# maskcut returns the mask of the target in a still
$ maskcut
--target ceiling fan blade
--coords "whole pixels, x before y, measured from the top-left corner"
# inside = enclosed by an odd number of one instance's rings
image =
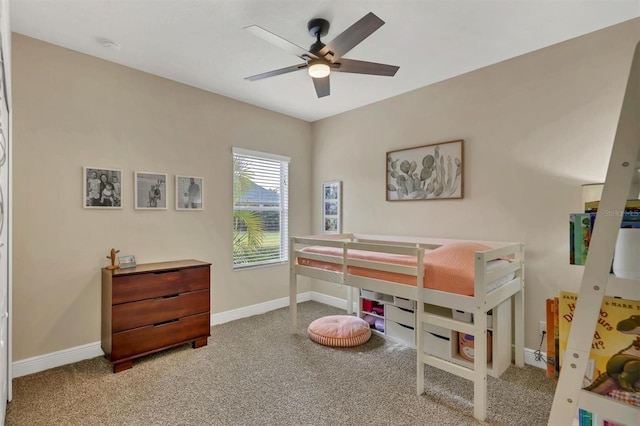
[[[357,60],[346,59],[344,58],[331,65],[332,71],[341,72],[387,76],[394,76],[400,67],[396,66]]]
[[[312,78],[318,98],[321,98],[330,95],[330,75],[322,78]]]
[[[307,68],[308,64],[304,63],[279,69],[263,73],[248,77],[245,77],[245,80],[253,81],[260,80],[266,78],[288,73]]]
[[[371,12],[370,12],[354,24],[345,30],[319,51],[319,54],[332,62],[336,61],[353,48],[382,26],[385,22]],[[330,57],[325,56],[330,53]]]
[[[246,30],[270,43],[279,47],[303,59],[307,57],[317,59],[317,56],[309,52],[305,49],[261,27],[254,25],[243,28]]]

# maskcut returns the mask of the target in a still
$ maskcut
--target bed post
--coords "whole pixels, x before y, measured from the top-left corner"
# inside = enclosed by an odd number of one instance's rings
[[[524,257],[525,245],[520,243],[520,249],[518,255],[521,266],[519,273],[521,282],[521,289],[513,297],[514,302],[515,328],[515,335],[514,339],[515,349],[515,364],[519,367],[524,367],[524,323],[525,319],[524,310],[525,273]]]
[[[352,313],[353,315],[353,300],[354,300],[353,296],[354,290],[353,292],[353,287],[349,286],[345,286],[347,293],[347,314],[351,315]]]
[[[290,333],[294,335],[297,331],[297,275],[295,271],[295,250],[294,237],[289,238],[289,301],[290,323]]]
[[[485,278],[484,274],[487,262],[484,253],[477,252],[475,256],[475,280],[474,297],[476,304],[473,320],[474,324],[474,361],[473,365],[474,399],[474,417],[483,422],[486,418],[487,406],[487,320]],[[479,283],[482,283],[481,289]]]
[[[348,275],[348,244],[344,244],[343,249],[343,257],[344,261],[343,263],[342,280],[342,284],[345,286],[347,294],[347,306],[346,313],[350,315],[353,313],[353,288],[349,285],[348,280],[349,282]]]
[[[417,368],[416,387],[417,395],[423,395],[425,386],[424,381],[425,362],[424,361],[424,321],[424,248],[418,248],[417,253],[417,265],[416,290],[416,346]]]

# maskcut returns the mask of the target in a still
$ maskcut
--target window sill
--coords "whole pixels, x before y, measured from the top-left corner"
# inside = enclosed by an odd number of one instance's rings
[[[282,261],[277,261],[263,263],[244,265],[234,265],[233,267],[233,271],[236,272],[255,269],[275,266],[279,266],[284,264],[288,264],[288,261]]]

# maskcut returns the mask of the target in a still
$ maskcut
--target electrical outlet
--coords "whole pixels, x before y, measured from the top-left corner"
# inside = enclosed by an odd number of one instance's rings
[[[544,331],[546,334],[546,328],[547,330],[546,323],[547,322],[541,321],[539,322],[538,333],[538,337],[542,337]]]

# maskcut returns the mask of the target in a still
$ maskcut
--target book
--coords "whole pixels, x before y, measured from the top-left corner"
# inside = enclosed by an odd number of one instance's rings
[[[578,420],[579,422],[579,426],[592,426],[592,421],[593,421],[591,412],[581,408],[579,410]]]
[[[554,296],[554,301],[553,305],[554,311],[554,342],[555,352],[554,356],[555,376],[557,378],[559,377],[560,367],[560,360],[559,337],[559,314],[558,310],[559,304],[559,298]]]
[[[570,264],[575,264],[575,241],[574,237],[575,227],[575,218],[573,214],[570,214],[569,227],[569,238],[570,254],[569,252],[570,258]]]
[[[555,376],[554,355],[553,332],[553,310],[552,312],[553,299],[546,299],[545,303],[546,311],[546,357],[546,376],[550,378],[554,378]]]
[[[631,221],[635,222],[640,221],[640,210],[632,211],[634,210],[627,210],[623,213],[622,222]]]
[[[623,370],[630,363],[640,362],[640,339],[638,339],[640,326],[640,301],[610,297],[604,297],[601,305],[590,353],[590,359],[583,380],[583,388],[599,394],[611,397],[632,405],[640,406],[640,396],[635,392],[629,391],[636,383],[629,384]],[[577,300],[577,294],[570,292],[561,292],[558,303],[560,368],[562,368],[563,358]]]
[[[570,250],[572,251],[572,255],[570,255],[570,260],[571,264],[578,265],[582,265],[582,260],[580,248],[581,244],[580,240],[580,236],[581,222],[580,213],[571,213],[570,216]]]
[[[579,265],[585,265],[590,241],[594,228],[596,220],[596,213],[571,213],[570,216],[569,232],[570,264]],[[621,223],[620,228],[640,228],[640,210],[637,215],[624,213]]]
[[[546,376],[550,378],[558,378],[557,363],[557,358],[558,332],[557,303],[557,298],[546,300],[546,346],[547,354]]]
[[[625,211],[640,211],[640,199],[630,199],[626,201]],[[598,209],[600,200],[596,201],[590,201],[585,203],[585,212],[596,212]]]
[[[573,238],[570,242],[570,249],[573,248],[573,264],[578,265],[583,265],[585,264],[592,231],[595,223],[595,213],[572,213],[570,216],[570,235],[573,227]],[[571,241],[574,245],[571,246]]]
[[[595,214],[592,213],[578,214],[579,226],[576,230],[581,230],[578,236],[579,240],[579,245],[576,246],[576,256],[580,256],[580,265],[585,265],[590,241],[591,235],[595,221]]]

